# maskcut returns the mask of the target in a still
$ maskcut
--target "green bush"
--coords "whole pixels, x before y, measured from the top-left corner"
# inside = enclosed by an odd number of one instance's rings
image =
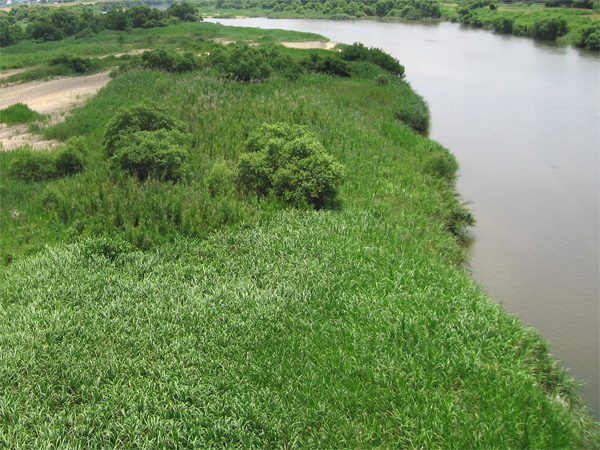
[[[245,152],[240,157],[238,163],[239,179],[242,186],[247,190],[256,192],[261,195],[271,194],[295,206],[309,205],[318,208],[333,206],[338,186],[341,180],[344,168],[334,157],[326,152],[322,144],[305,127],[283,123],[263,124],[260,128],[250,135],[245,144]]]
[[[123,138],[111,159],[111,163],[141,180],[144,180],[151,176],[160,180],[178,181],[182,179],[185,174],[185,166],[189,152],[186,146],[189,137],[176,130],[169,130],[161,129],[154,131],[138,131],[130,134]]]
[[[81,251],[86,258],[91,258],[100,256],[108,259],[112,261],[116,260],[120,255],[132,252],[133,248],[130,243],[118,238],[96,237],[98,238],[89,238],[81,243]]]
[[[9,167],[8,174],[10,177],[29,182],[53,178],[56,176],[56,171],[53,154],[45,150],[35,151],[28,147],[24,147],[14,151],[14,158]]]
[[[84,73],[92,71],[95,67],[94,61],[92,59],[71,55],[58,55],[51,59],[50,62],[51,65],[63,65],[67,67],[76,73]]]
[[[417,94],[413,92],[409,92],[399,98],[394,113],[395,118],[403,122],[415,131],[421,133],[428,131],[430,123],[430,113],[426,102]]]
[[[376,85],[381,86],[383,86],[389,84],[390,80],[389,76],[382,74],[380,74],[376,76],[374,80]]]
[[[147,51],[141,55],[142,67],[157,70],[163,70],[169,72],[180,72],[191,71],[195,69],[197,65],[194,55],[188,52],[182,55],[175,52],[162,49],[155,49],[157,50]]]
[[[267,78],[271,73],[272,69],[265,54],[262,50],[251,47],[247,44],[241,44],[237,43],[226,46],[219,46],[214,48],[209,57],[209,63],[216,66],[228,77],[243,82],[259,81]]]
[[[595,51],[600,50],[600,25],[597,24],[592,26],[588,26],[580,30],[575,37],[573,42],[575,46],[580,48],[584,48]]]
[[[565,19],[554,17],[548,17],[537,20],[533,25],[532,34],[534,38],[551,41],[555,40],[559,37],[565,35],[567,31],[567,24]]]
[[[444,153],[436,153],[429,156],[425,159],[423,167],[424,172],[435,177],[443,179],[450,183],[457,178],[458,164],[454,156],[446,152]]]
[[[338,56],[321,56],[316,53],[311,53],[310,58],[302,61],[302,65],[307,69],[314,72],[343,77],[351,77],[351,69],[347,62],[343,60]]]
[[[128,108],[123,108],[116,113],[107,125],[103,139],[104,148],[108,156],[112,156],[120,145],[121,140],[131,134],[140,131],[175,130],[185,133],[185,127],[178,121],[170,116],[154,103],[140,103]]]
[[[26,104],[21,103],[17,103],[1,110],[0,111],[0,122],[4,123],[9,126],[18,124],[31,122],[44,119],[44,116],[35,111],[31,110]]]
[[[350,61],[364,61],[373,63],[393,74],[399,77],[403,77],[405,73],[405,68],[401,65],[397,59],[386,53],[382,50],[378,48],[367,48],[361,43],[354,43],[353,45],[345,47],[340,56],[345,60]]]
[[[83,171],[85,166],[85,159],[83,151],[84,145],[84,138],[79,137],[69,139],[66,146],[60,148],[54,152],[55,171],[57,176],[69,176]]]
[[[209,191],[212,196],[221,195],[225,195],[232,191],[235,185],[236,173],[236,168],[225,162],[221,161],[215,164],[206,176],[205,179],[206,184]]]

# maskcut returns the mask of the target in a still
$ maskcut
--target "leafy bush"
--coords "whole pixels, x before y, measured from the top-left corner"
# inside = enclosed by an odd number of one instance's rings
[[[206,176],[205,181],[209,191],[212,196],[220,195],[224,195],[232,191],[235,184],[236,174],[236,168],[222,161],[215,163],[213,167]]]
[[[343,60],[338,56],[321,56],[316,53],[311,53],[310,58],[302,61],[302,65],[308,69],[314,72],[343,77],[351,77],[351,70],[347,62]]]
[[[576,47],[589,49],[590,50],[600,50],[600,25],[596,25],[587,27],[580,30],[574,39],[574,44]]]
[[[336,161],[334,157],[326,152],[322,144],[305,127],[283,123],[263,124],[260,128],[250,135],[245,144],[245,152],[240,157],[238,163],[239,179],[242,186],[247,190],[256,192],[261,195],[272,194],[295,206],[308,205],[318,208],[332,206],[344,170],[342,165]]]
[[[399,77],[403,77],[405,73],[405,68],[401,65],[397,59],[386,53],[382,50],[378,48],[367,48],[361,43],[354,43],[353,45],[345,47],[340,56],[345,60],[350,61],[365,61],[373,63],[393,74]]]
[[[538,20],[533,25],[532,35],[534,38],[551,41],[556,40],[559,36],[563,36],[567,31],[567,27],[566,20],[562,18],[552,17],[547,17]]]
[[[390,80],[391,79],[387,76],[383,74],[380,74],[376,76],[374,80],[376,85],[381,86],[383,86],[389,84]]]
[[[395,118],[405,123],[415,131],[420,132],[425,132],[429,129],[430,119],[430,114],[426,103],[418,94],[411,92],[404,95],[399,98],[394,113]]]
[[[448,182],[452,182],[456,179],[458,168],[458,164],[455,158],[450,153],[444,152],[446,153],[436,153],[429,156],[425,159],[423,167],[424,172],[435,177],[441,178]]]
[[[191,71],[195,69],[197,65],[193,54],[188,52],[182,55],[175,52],[162,49],[157,49],[145,52],[141,55],[142,67],[157,70],[163,70],[169,72],[178,72]]]
[[[130,253],[133,249],[131,244],[119,238],[113,238],[99,237],[97,238],[89,238],[81,243],[81,248],[83,255],[87,258],[91,258],[100,256],[108,259],[112,261],[116,260],[122,254]]]
[[[119,145],[111,159],[113,164],[141,180],[144,180],[151,176],[161,180],[177,181],[183,178],[185,172],[184,167],[189,154],[186,143],[190,138],[177,130],[169,130],[161,129],[154,131],[139,131],[129,134],[120,140]]]
[[[237,43],[226,46],[217,46],[211,53],[209,57],[209,63],[218,67],[223,71],[225,75],[233,79],[243,82],[248,82],[266,79],[270,74],[272,70],[265,54],[262,50],[251,47],[247,44],[241,44]]]
[[[9,167],[8,174],[10,177],[29,182],[53,178],[57,175],[53,155],[47,151],[35,151],[28,147],[24,147],[14,151],[14,158]]]
[[[92,59],[71,55],[58,55],[51,59],[50,62],[51,65],[63,65],[67,67],[76,73],[84,73],[92,71],[95,67],[94,61]]]
[[[120,145],[121,140],[131,134],[140,131],[174,130],[185,132],[184,125],[175,119],[166,114],[158,105],[151,103],[140,103],[128,108],[123,108],[116,113],[107,125],[103,139],[104,148],[108,156],[112,156]]]
[[[32,110],[25,104],[21,103],[17,103],[10,106],[1,110],[0,111],[0,122],[4,123],[9,126],[23,123],[32,122],[38,120],[42,120],[44,116]]]
[[[55,171],[57,176],[68,176],[83,171],[85,166],[85,159],[83,151],[84,143],[84,138],[79,137],[69,139],[66,146],[62,147],[54,152]]]

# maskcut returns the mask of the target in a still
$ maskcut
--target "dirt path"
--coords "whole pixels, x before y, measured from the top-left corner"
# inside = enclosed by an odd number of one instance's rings
[[[48,81],[39,81],[13,85],[5,87],[0,87],[0,110],[16,103],[24,103],[30,108],[42,114],[47,114],[51,116],[51,124],[61,121],[67,112],[93,95],[110,81],[108,71],[83,77],[72,77],[60,78]],[[17,125],[8,127],[4,124],[0,124],[0,149],[9,150],[28,144],[35,148],[49,148],[57,144],[56,142],[42,140],[40,136],[32,135],[26,132],[27,125]]]
[[[331,50],[339,43],[335,42],[328,41],[330,42],[318,41],[305,41],[303,42],[283,42],[280,44],[288,48],[307,49],[324,49]]]

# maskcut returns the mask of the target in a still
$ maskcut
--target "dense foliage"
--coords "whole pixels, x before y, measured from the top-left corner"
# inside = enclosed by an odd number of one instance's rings
[[[342,54],[342,59],[349,61],[366,61],[375,64],[394,75],[400,77],[404,77],[405,69],[397,59],[386,53],[382,50],[378,48],[367,48],[361,43],[355,43],[352,45],[344,48]]]
[[[561,5],[547,2],[545,9],[542,4],[531,7],[523,6],[505,7],[499,8],[494,0],[485,0],[471,1],[461,1],[456,8],[446,9],[444,15],[447,19],[465,24],[474,27],[489,29],[502,34],[511,34],[517,36],[525,36],[548,41],[554,41],[569,35],[568,41],[577,47],[585,48],[591,50],[600,50],[600,25],[597,19],[587,15],[585,11],[568,11],[567,7],[582,8],[592,7],[591,3],[583,5],[567,4]]]
[[[0,46],[4,47],[15,44],[23,40],[35,40],[39,42],[58,41],[68,37],[82,38],[89,37],[105,29],[122,31],[133,28],[148,28],[163,27],[181,22],[193,22],[202,20],[198,13],[196,6],[188,2],[174,2],[164,11],[158,10],[140,2],[120,2],[116,1],[89,5],[79,4],[71,6],[52,7],[44,6],[23,6],[15,7],[8,11],[0,11]]]
[[[67,176],[83,171],[85,167],[84,144],[82,138],[72,138],[64,145],[52,151],[37,151],[27,147],[20,148],[15,150],[13,159],[7,171],[8,176],[17,179],[27,182],[39,181]]]
[[[265,124],[251,134],[245,143],[244,152],[240,155],[238,163],[239,177],[241,184],[245,189],[256,192],[264,196],[272,194],[286,202],[296,205],[310,205],[320,208],[333,205],[342,174],[343,168],[332,155],[328,154],[322,144],[305,127],[283,123]]]

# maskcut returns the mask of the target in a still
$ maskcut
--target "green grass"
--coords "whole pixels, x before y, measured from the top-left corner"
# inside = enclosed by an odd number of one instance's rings
[[[147,70],[123,73],[63,122],[44,131],[63,140],[80,135],[87,161],[85,172],[57,180],[28,183],[6,177],[14,153],[0,153],[0,316],[0,441],[7,448],[590,448],[600,446],[600,434],[574,391],[574,384],[551,358],[540,335],[484,296],[463,266],[467,255],[461,241],[468,214],[455,190],[452,159],[447,150],[417,133],[395,116],[404,107],[419,115],[427,106],[408,84],[394,77],[384,84],[375,81],[382,71],[367,63],[354,63],[350,80],[308,73],[293,81],[276,74],[264,82],[244,84],[224,78],[212,67],[181,75]],[[340,191],[340,208],[327,211],[289,209],[273,198],[260,199],[233,189],[211,194],[205,177],[216,163],[235,164],[247,136],[265,121],[305,125],[348,170]],[[145,100],[159,102],[172,116],[184,122],[193,137],[191,176],[182,183],[142,182],[118,172],[108,164],[100,144],[106,124],[119,108]],[[153,36],[155,43],[179,40],[178,36]],[[233,28],[232,33],[243,38],[256,33]],[[203,45],[199,38],[188,38],[188,45]],[[213,28],[226,38],[226,28]]]
[[[43,120],[44,116],[32,110],[26,105],[22,103],[17,103],[1,110],[0,111],[0,121],[8,126],[9,126]]]

